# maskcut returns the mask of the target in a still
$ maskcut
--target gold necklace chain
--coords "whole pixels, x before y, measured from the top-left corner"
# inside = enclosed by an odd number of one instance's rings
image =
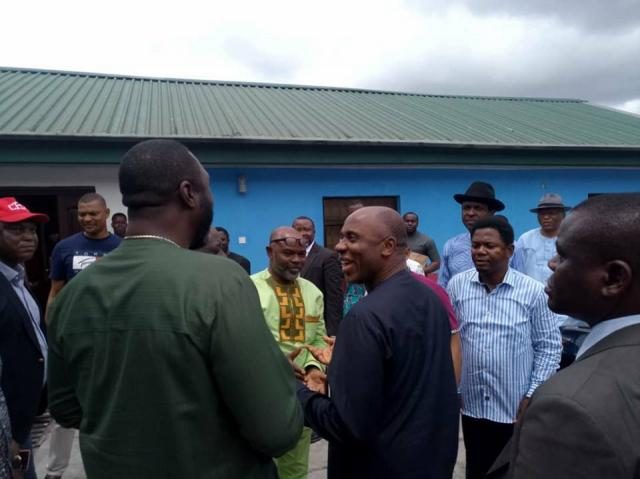
[[[130,239],[154,239],[164,241],[169,243],[175,246],[181,248],[178,244],[171,240],[165,237],[157,235],[131,235],[123,237],[125,240]]]

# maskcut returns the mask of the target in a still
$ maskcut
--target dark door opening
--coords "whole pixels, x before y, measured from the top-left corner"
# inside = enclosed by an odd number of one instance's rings
[[[324,242],[324,246],[332,250],[339,240],[340,230],[346,218],[350,213],[350,206],[356,203],[360,203],[364,206],[385,206],[394,209],[398,212],[399,204],[399,196],[367,196],[363,197],[323,197]]]
[[[28,187],[0,187],[0,197],[14,197],[32,211],[47,214],[51,220],[47,223],[39,226],[38,234],[39,240],[38,249],[33,258],[25,264],[28,279],[32,291],[41,306],[45,306],[50,287],[49,272],[51,255],[53,248],[58,241],[79,231],[80,227],[77,220],[77,201],[84,193],[95,192],[95,187],[70,187],[66,188]]]

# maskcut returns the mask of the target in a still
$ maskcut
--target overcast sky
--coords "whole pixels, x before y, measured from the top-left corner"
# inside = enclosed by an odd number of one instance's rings
[[[172,1],[170,7],[159,1],[136,0],[101,2],[76,1],[40,2],[25,1],[4,3],[0,33],[0,65],[150,76],[334,86],[445,94],[556,97],[578,98],[640,114],[640,0],[428,0],[218,1]]]

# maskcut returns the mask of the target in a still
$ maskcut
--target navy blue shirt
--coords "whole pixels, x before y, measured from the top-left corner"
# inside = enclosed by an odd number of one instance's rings
[[[121,238],[111,233],[105,239],[92,239],[87,237],[82,233],[77,233],[59,242],[54,248],[52,254],[50,279],[57,280],[69,281],[78,273],[97,260],[117,247],[121,243]]]
[[[450,329],[447,314],[436,295],[425,285],[417,281],[406,271],[401,271],[384,281],[354,306],[341,323],[328,373],[331,397],[313,393],[299,382],[298,397],[303,406],[305,421],[329,442],[328,478],[407,479],[450,478],[456,461],[458,438],[458,401],[450,348]]]

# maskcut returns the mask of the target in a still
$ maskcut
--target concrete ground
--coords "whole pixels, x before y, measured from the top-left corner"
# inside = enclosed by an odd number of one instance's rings
[[[322,440],[311,445],[310,466],[308,479],[326,479],[326,470],[328,443]],[[78,442],[77,433],[72,452],[69,466],[62,479],[86,479],[82,463]],[[49,432],[46,432],[46,438],[40,447],[34,453],[37,474],[40,479],[44,478],[45,474],[49,447]],[[454,472],[453,479],[464,479],[465,468],[464,459],[464,449],[461,434],[458,451],[458,461]]]

